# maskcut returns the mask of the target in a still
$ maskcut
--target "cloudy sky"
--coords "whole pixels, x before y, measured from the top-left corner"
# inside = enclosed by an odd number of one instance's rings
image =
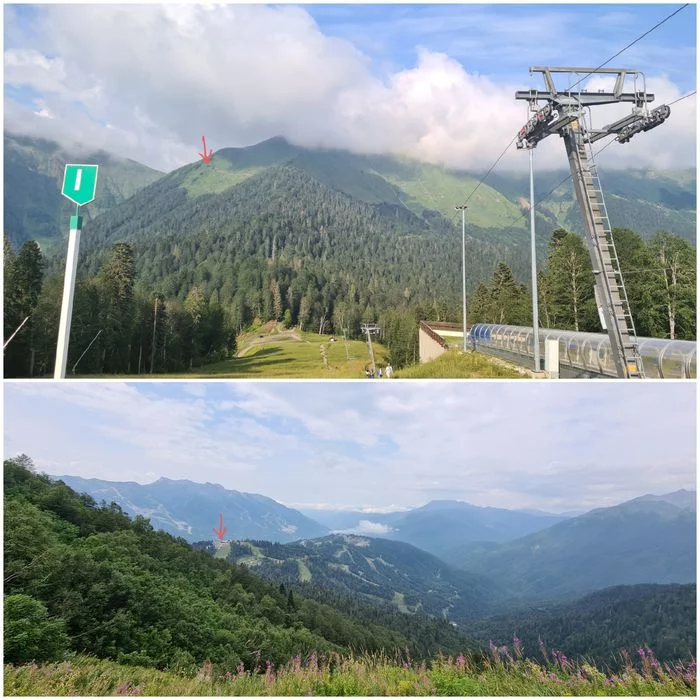
[[[514,100],[514,90],[541,86],[541,78],[528,75],[531,65],[598,66],[682,5],[678,4],[454,5],[64,5],[5,5],[5,121],[8,130],[102,148],[166,171],[196,160],[202,133],[212,148],[249,145],[279,134],[303,146],[341,147],[361,152],[402,154],[432,162],[474,170],[486,170],[528,118],[525,104]],[[696,43],[696,7],[692,4],[617,58],[611,65],[645,71],[648,90],[656,92],[656,104],[672,101],[695,89]],[[650,166],[661,168],[695,167],[695,97],[677,103],[667,124],[601,154],[601,164],[611,167]],[[559,139],[548,139],[538,147],[537,158],[541,167],[566,168],[565,153]],[[594,126],[601,126],[629,112],[629,106],[615,106],[594,112]],[[513,147],[498,167],[525,168],[527,158]],[[585,84],[592,90],[609,83],[596,77]],[[561,89],[575,80],[564,74]]]
[[[693,383],[550,382],[368,382],[336,383],[292,382],[134,383],[73,381],[66,383],[5,383],[5,457],[27,453],[45,473],[148,483],[161,477],[218,483],[235,490],[259,493],[294,507],[393,509],[418,506],[434,499],[457,499],[480,505],[562,511],[610,505],[647,493],[660,494],[695,486],[695,387]]]

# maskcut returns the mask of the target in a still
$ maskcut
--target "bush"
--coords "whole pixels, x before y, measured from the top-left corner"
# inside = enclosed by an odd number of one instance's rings
[[[4,663],[17,663],[52,661],[63,659],[69,646],[69,640],[65,630],[65,622],[61,619],[49,619],[46,607],[39,601],[28,595],[18,594],[4,597]]]

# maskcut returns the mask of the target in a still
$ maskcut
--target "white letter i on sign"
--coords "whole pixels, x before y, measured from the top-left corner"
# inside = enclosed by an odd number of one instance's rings
[[[75,185],[75,191],[79,191],[80,187],[81,180],[82,174],[82,168],[77,170]]]

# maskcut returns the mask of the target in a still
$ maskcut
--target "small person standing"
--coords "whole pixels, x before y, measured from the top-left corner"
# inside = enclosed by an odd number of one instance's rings
[[[378,370],[378,378],[380,378],[381,379],[383,375],[383,371],[381,367]]]
[[[393,373],[393,369],[390,363],[386,368],[386,378],[391,378]]]

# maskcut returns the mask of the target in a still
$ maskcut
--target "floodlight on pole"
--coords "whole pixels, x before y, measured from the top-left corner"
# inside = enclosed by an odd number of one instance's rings
[[[467,348],[467,322],[466,299],[466,256],[465,233],[465,212],[468,206],[464,205],[457,205],[454,209],[462,212],[462,280],[463,324],[463,351],[466,352]]]

